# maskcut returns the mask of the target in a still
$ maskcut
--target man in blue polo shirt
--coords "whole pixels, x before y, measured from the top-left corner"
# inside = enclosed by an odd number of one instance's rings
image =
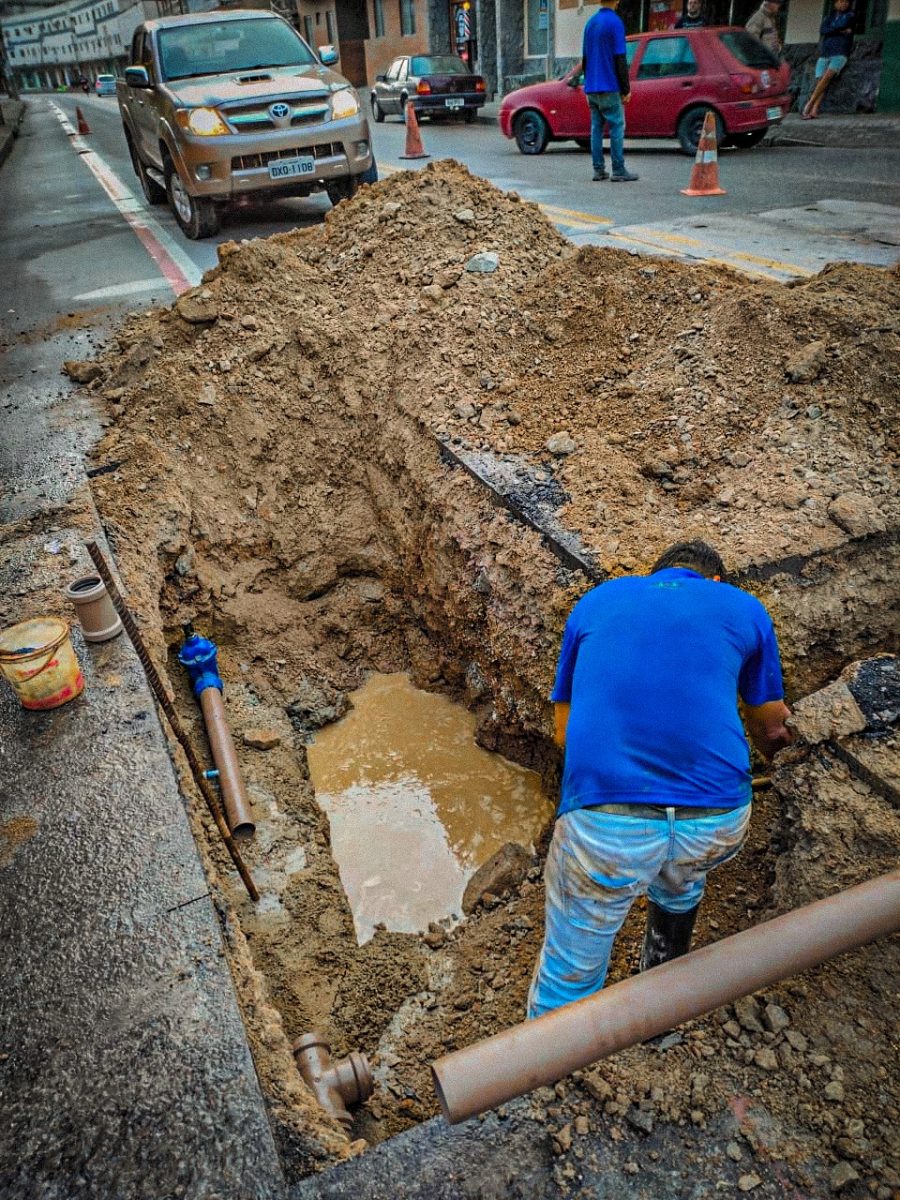
[[[630,101],[630,86],[624,26],[616,11],[620,0],[600,0],[600,8],[588,21],[583,34],[583,55],[580,68],[570,78],[570,86],[577,86],[582,71],[584,89],[591,113],[591,145],[594,181],[610,178],[614,182],[636,181],[639,177],[626,169],[624,159],[625,105]],[[605,169],[603,153],[603,134],[604,122],[609,126],[612,173],[609,177]]]
[[[670,546],[646,576],[619,577],[591,590],[577,603],[566,624],[553,694],[557,740],[566,750],[558,818],[545,869],[546,935],[529,994],[528,1016],[533,1017],[593,993],[603,986],[615,937],[637,895],[648,894],[647,926],[641,960],[642,970],[687,952],[707,872],[737,854],[749,824],[751,791],[750,752],[737,701],[741,700],[750,740],[767,759],[790,742],[778,648],[772,622],[758,599],[724,582],[722,558],[702,541]]]

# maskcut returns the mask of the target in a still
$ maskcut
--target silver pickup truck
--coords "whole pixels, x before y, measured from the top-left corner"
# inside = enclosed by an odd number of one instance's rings
[[[353,195],[359,185],[378,179],[368,124],[355,89],[329,66],[338,56],[326,48],[319,57],[285,20],[264,10],[235,10],[161,18],[139,25],[132,40],[132,64],[117,83],[117,97],[133,166],[149,204],[169,203],[182,230],[190,239],[205,238],[218,232],[222,206],[241,197],[263,198],[304,195],[324,188],[333,204]]]

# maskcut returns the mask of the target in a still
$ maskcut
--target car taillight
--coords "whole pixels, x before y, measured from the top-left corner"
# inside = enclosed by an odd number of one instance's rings
[[[431,85],[426,81],[420,81],[417,85],[416,92],[420,95],[426,95],[431,93],[432,91]]]
[[[475,84],[475,92],[484,92],[486,87],[484,79],[476,79]]]
[[[753,94],[758,90],[755,78],[751,75],[746,73],[732,73],[730,77],[733,84],[742,94]]]

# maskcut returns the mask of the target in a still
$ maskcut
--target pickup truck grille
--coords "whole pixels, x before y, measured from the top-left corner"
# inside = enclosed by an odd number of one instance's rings
[[[344,153],[343,145],[339,142],[317,144],[312,147],[292,148],[233,157],[231,161],[232,172],[263,167],[276,160],[301,156],[312,156],[317,159],[338,156]]]
[[[251,105],[244,105],[239,107],[223,106],[220,111],[232,127],[240,132],[302,126],[308,123],[319,122],[329,117],[329,105],[327,99],[318,97],[301,101],[297,99],[285,101],[291,108],[290,121],[275,123],[269,111],[270,105],[257,102]]]

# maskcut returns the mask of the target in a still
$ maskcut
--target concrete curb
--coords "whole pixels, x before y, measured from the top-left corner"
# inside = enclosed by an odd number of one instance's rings
[[[4,162],[11,152],[15,140],[18,135],[18,130],[25,113],[25,103],[21,101],[2,101],[0,106],[5,124],[0,125],[0,167]]]

